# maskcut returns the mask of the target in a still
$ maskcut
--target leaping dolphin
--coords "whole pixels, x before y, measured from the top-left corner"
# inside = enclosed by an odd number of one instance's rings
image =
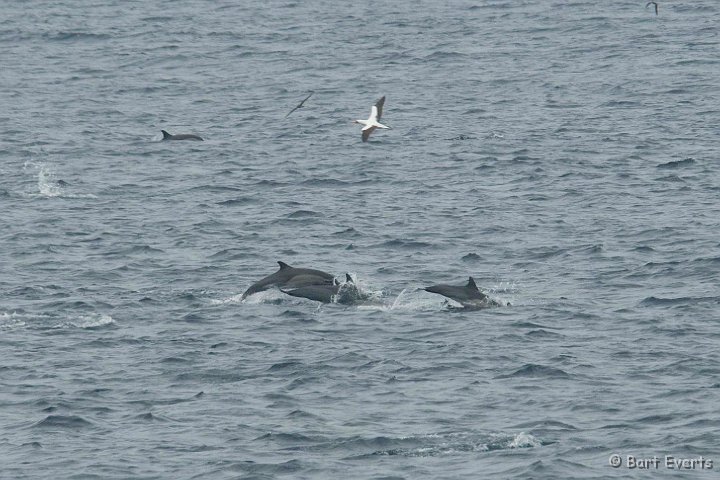
[[[440,284],[424,288],[425,291],[442,295],[451,299],[461,304],[466,308],[478,308],[490,306],[499,306],[500,304],[490,298],[479,290],[473,278],[469,277],[468,283],[463,286],[459,286]]]
[[[197,135],[191,134],[181,134],[173,135],[164,130],[161,130],[163,136],[163,140],[188,140],[203,141],[203,138]]]
[[[282,292],[292,296],[305,298],[323,303],[332,303],[337,297],[341,290],[351,285],[354,286],[354,282],[352,278],[349,274],[346,274],[346,283],[340,284],[335,278],[332,284],[320,284],[304,286],[290,290],[285,290],[281,289]]]
[[[278,271],[260,280],[249,287],[243,294],[241,298],[244,299],[248,296],[268,289],[274,286],[282,288],[299,288],[314,285],[328,285],[332,286],[334,276],[328,273],[319,270],[302,268],[294,268],[281,261],[277,261],[280,267]]]

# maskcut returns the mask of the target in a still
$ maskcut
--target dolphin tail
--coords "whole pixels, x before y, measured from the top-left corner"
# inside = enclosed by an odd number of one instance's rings
[[[162,130],[161,131],[163,135],[163,140],[166,140],[172,137],[172,135],[167,132],[168,131]]]

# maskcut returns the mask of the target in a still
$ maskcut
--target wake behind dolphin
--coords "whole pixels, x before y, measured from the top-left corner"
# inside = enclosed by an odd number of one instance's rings
[[[240,298],[244,299],[248,296],[268,289],[276,286],[282,288],[300,288],[315,285],[327,285],[332,286],[334,278],[332,274],[318,270],[292,267],[282,261],[278,261],[280,268],[278,271],[256,282],[247,289]]]

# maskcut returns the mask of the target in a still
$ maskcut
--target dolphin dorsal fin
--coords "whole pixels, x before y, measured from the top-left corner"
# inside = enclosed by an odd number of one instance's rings
[[[474,277],[469,277],[469,280],[466,287],[471,288],[475,290],[479,290],[473,278]]]
[[[354,281],[352,277],[349,273],[346,273],[346,283],[354,283]]]
[[[161,131],[163,135],[163,139],[167,139],[173,136],[167,132],[168,131],[162,130]]]
[[[287,264],[281,261],[276,262],[279,264],[280,268],[280,270],[283,270],[292,268]]]

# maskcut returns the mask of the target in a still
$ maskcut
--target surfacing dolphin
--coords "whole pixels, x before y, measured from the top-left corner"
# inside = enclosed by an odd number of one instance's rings
[[[500,304],[490,298],[479,290],[473,278],[469,277],[468,284],[461,286],[457,286],[444,284],[440,284],[424,288],[425,291],[442,295],[451,299],[461,304],[466,308],[471,309],[493,306],[500,306]]]
[[[203,141],[203,138],[197,135],[191,134],[181,134],[173,135],[164,130],[161,130],[163,136],[163,140],[188,140]]]
[[[266,290],[275,286],[282,288],[299,288],[314,285],[332,285],[335,276],[319,270],[292,267],[282,261],[278,261],[280,268],[278,271],[256,282],[247,289],[240,298],[244,299],[248,296],[258,292]]]
[[[346,283],[340,284],[335,278],[332,284],[321,284],[305,286],[291,290],[285,290],[281,289],[282,293],[297,297],[305,298],[323,303],[332,303],[336,301],[339,303],[349,303],[355,295],[343,295],[341,299],[338,295],[342,292],[351,288],[357,289],[351,276],[346,273]],[[347,301],[340,302],[344,299]]]

